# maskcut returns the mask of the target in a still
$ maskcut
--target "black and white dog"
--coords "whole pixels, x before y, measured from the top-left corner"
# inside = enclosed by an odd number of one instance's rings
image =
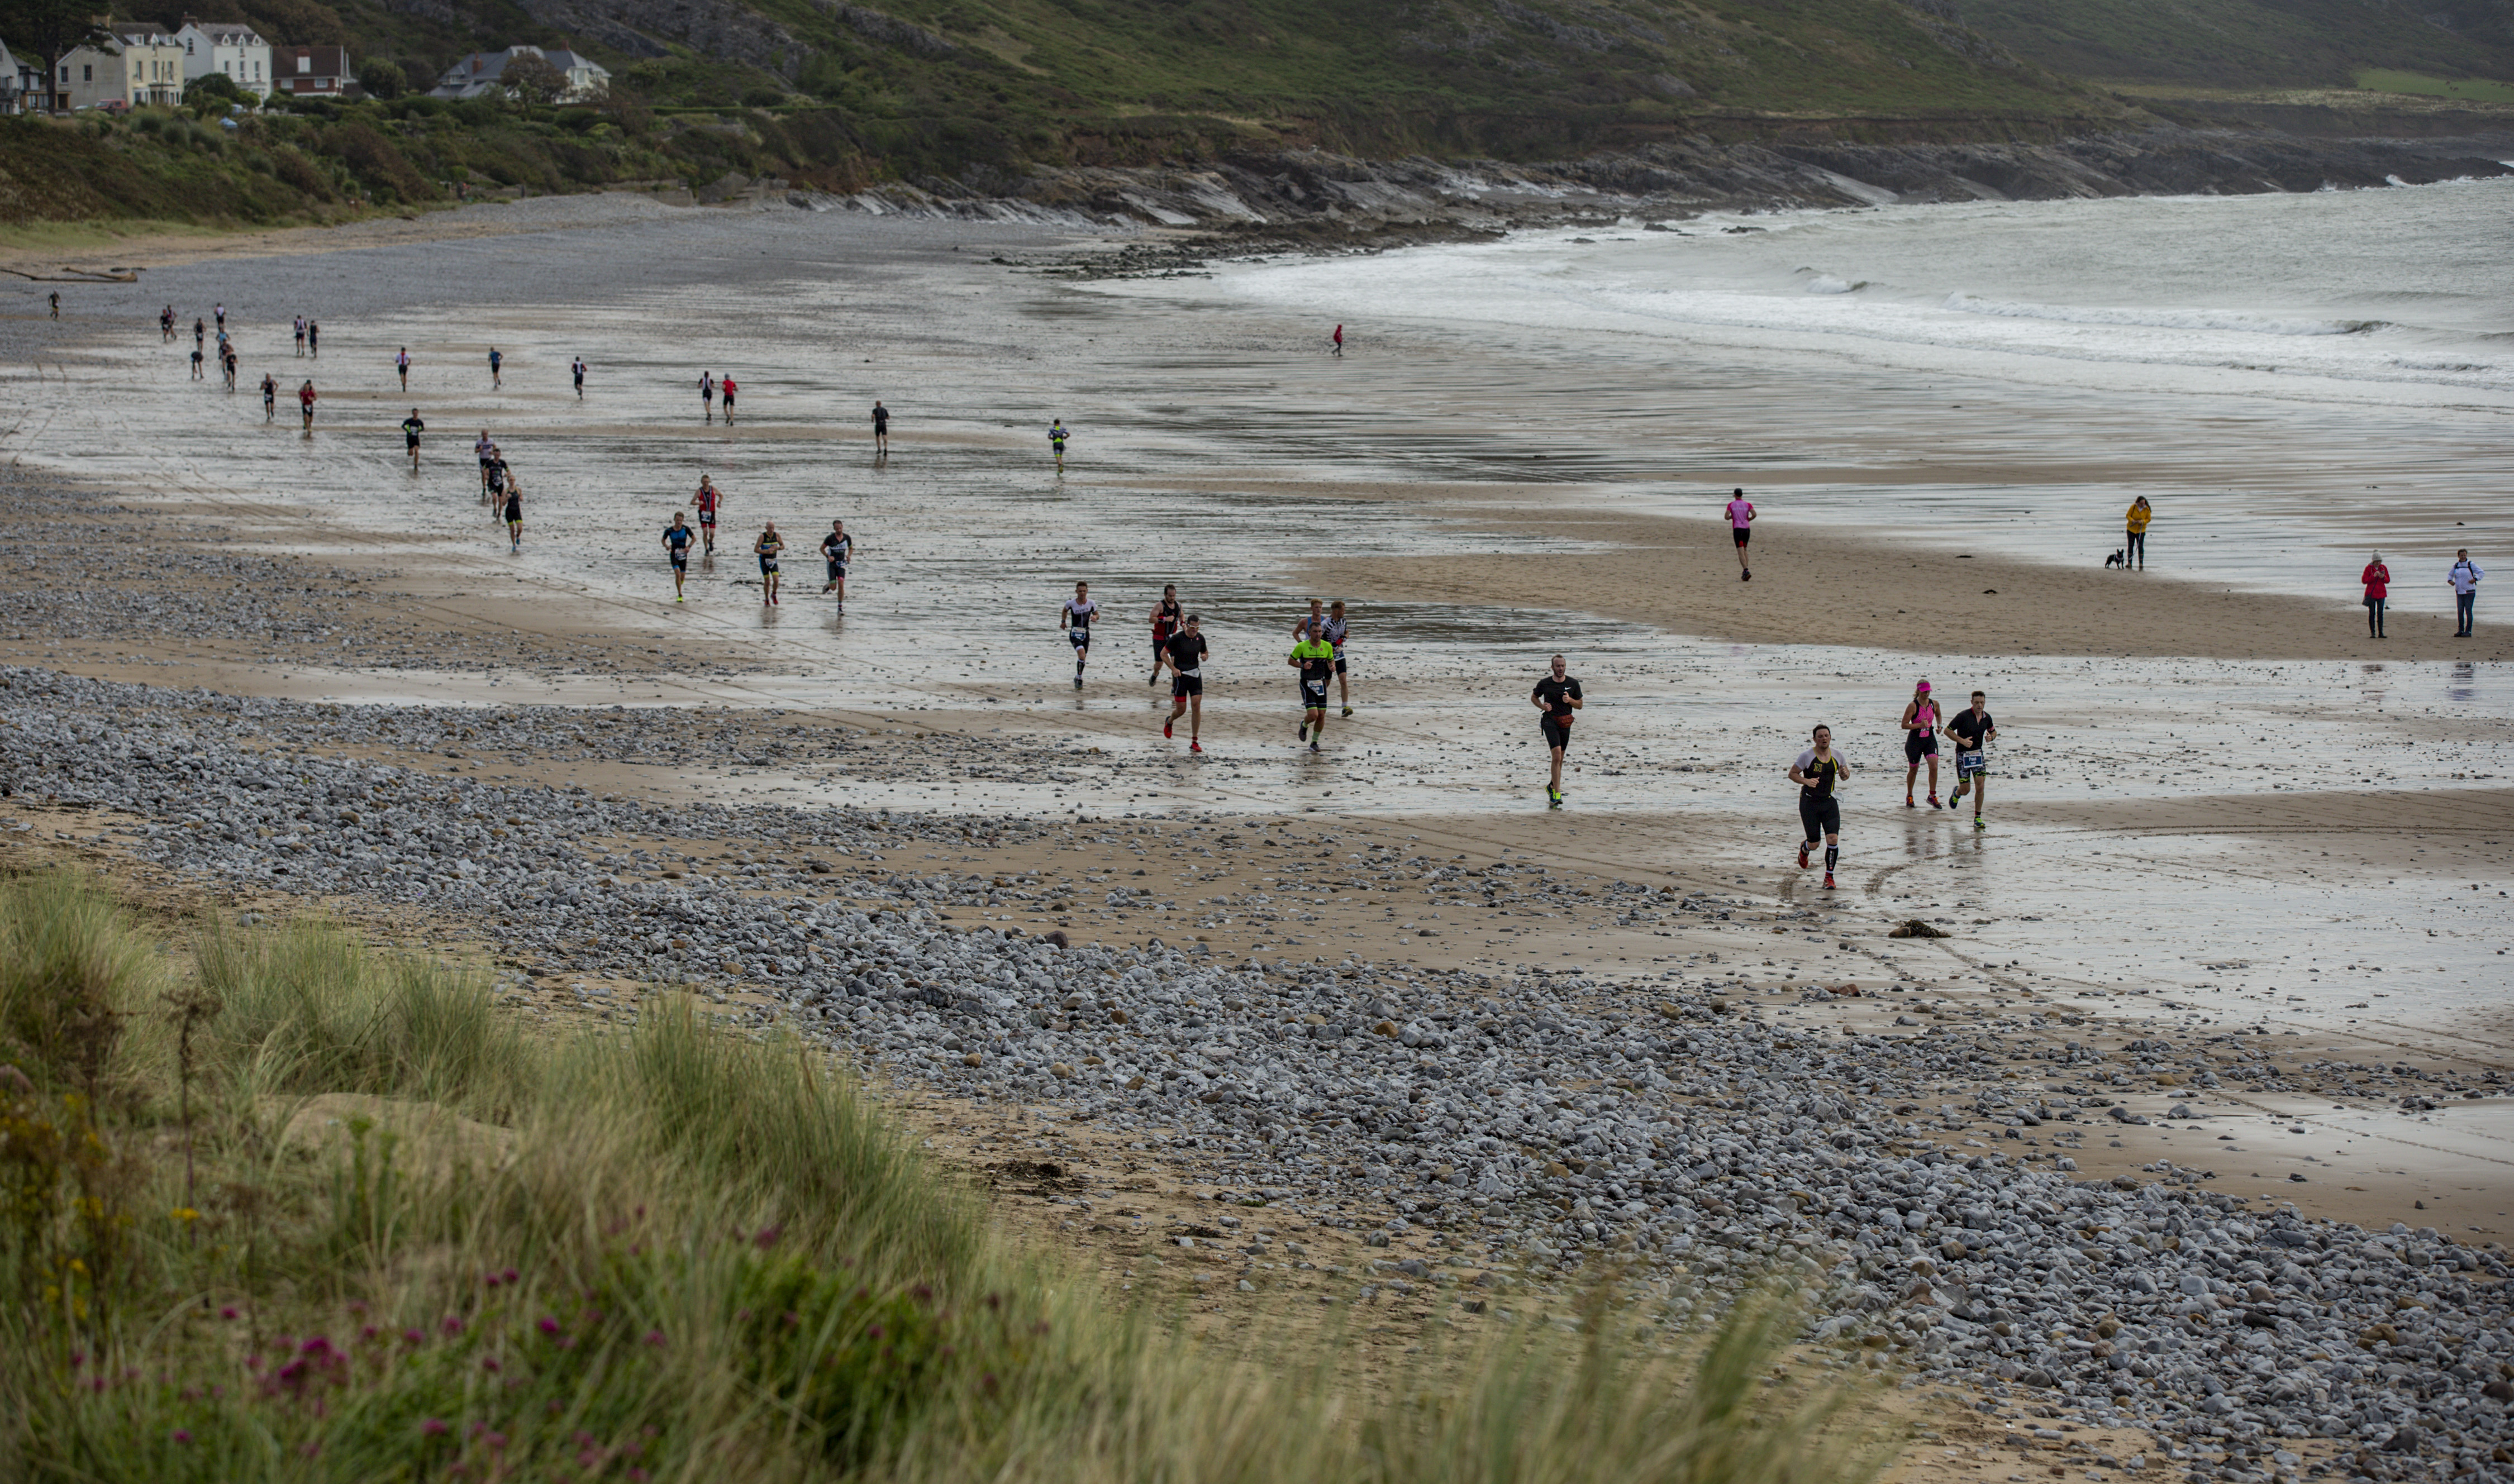
[[[2118,549],[2109,555],[2104,565],[2107,569],[2116,568],[2125,568],[2129,565],[2126,560],[2126,549]]]

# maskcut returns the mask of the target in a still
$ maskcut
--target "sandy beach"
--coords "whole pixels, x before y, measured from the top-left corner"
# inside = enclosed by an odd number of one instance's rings
[[[70,781],[22,753],[9,779],[10,859],[106,864],[143,890],[256,911],[313,902],[414,943],[494,958],[524,1014],[608,1017],[669,973],[748,1015],[822,1024],[827,950],[771,970],[741,943],[721,962],[582,913],[705,886],[822,926],[856,910],[940,943],[1068,941],[1141,983],[1162,963],[1243,976],[1162,1050],[1051,1000],[1059,1064],[962,1029],[953,1050],[904,1017],[831,1033],[979,1169],[1033,1116],[1143,1117],[1076,1139],[1070,1181],[1007,1190],[1007,1211],[1074,1241],[1070,1200],[1127,1205],[1121,1236],[1250,1191],[1321,1222],[1321,1244],[1399,1212],[1457,1240],[1549,1231],[1544,1285],[1581,1272],[1583,1209],[1668,1200],[1676,1187],[1537,1158],[1481,1191],[1334,1155],[1340,1091],[1304,1090],[1314,1145],[1218,1103],[1134,1103],[1318,1025],[1423,1029],[1421,1087],[1550,1077],[1561,1098],[1745,1118],[1755,1097],[1659,1059],[1514,1061],[1498,1028],[1469,1070],[1464,1028],[1532,1014],[1750,1033],[1759,1059],[1799,1044],[1868,1047],[1893,1074],[1805,1073],[1877,1146],[2134,1201],[2143,1192],[2501,1244],[2514,1144],[2505,849],[2514,822],[2504,626],[2484,588],[2477,638],[2453,640],[2436,535],[2505,516],[2484,489],[2386,511],[2424,544],[2387,555],[2404,597],[2378,645],[2343,593],[2298,589],[2315,553],[2236,581],[2223,548],[2288,517],[2222,490],[2141,573],[2108,572],[2033,510],[2065,498],[2100,532],[2172,441],[2145,394],[2101,408],[2010,386],[1853,402],[1894,431],[1851,456],[1838,428],[1748,464],[1615,419],[1617,393],[1504,347],[1461,350],[1409,324],[1329,364],[1271,310],[1066,286],[985,261],[1043,238],[971,228],[658,209],[537,233],[172,258],[136,287],[87,291],[62,328],[17,319],[5,499],[27,557],[0,598],[0,665],[131,686],[10,708],[79,736],[180,730],[203,755],[320,760],[332,798],[363,776],[434,790],[449,853],[423,869],[318,827],[334,805],[146,806],[135,781]],[[1987,822],[1896,799],[1899,707],[1923,676],[1951,696],[1986,688],[2001,724]],[[152,318],[223,300],[250,347],[244,381],[319,379],[316,428],[185,379]],[[1179,582],[1211,636],[1202,756],[1162,736],[1141,622],[1162,581]],[[1354,715],[1303,749],[1281,651],[1313,591],[1352,603]],[[1790,759],[1821,719],[1852,759],[1839,892],[1799,871]],[[1526,689],[1558,649],[1590,686],[1559,813],[1545,809]],[[704,469],[728,490],[725,543],[676,605],[654,535]],[[2268,447],[2283,472],[2330,460],[2293,442],[2309,414],[2268,405],[2210,454],[2230,484]],[[435,904],[544,830],[554,850],[510,913]],[[467,444],[489,427],[528,492],[522,552],[480,501]],[[1731,446],[1780,446],[1797,421],[1739,383],[1697,412]],[[2459,403],[2382,416],[2441,426],[2418,480],[2466,483],[2483,442]],[[1476,434],[1504,400],[1539,398],[1581,437],[1497,451]],[[1079,578],[1109,606],[1081,693],[1052,612]],[[1734,477],[1760,500],[1750,584],[1707,510]],[[835,517],[861,541],[842,614],[808,548]],[[785,601],[765,606],[749,544],[767,518],[789,534]],[[2031,456],[1931,461],[2032,413],[2041,437]],[[699,370],[740,373],[743,421],[701,422]],[[289,354],[286,318],[311,307],[326,323],[320,365]],[[897,411],[891,456],[873,459],[865,413],[877,395]],[[392,428],[415,401],[429,426],[416,475]],[[1914,522],[1887,491],[1995,519]],[[2167,1420],[2086,1393],[2088,1425]],[[1048,417],[1077,428],[1072,468],[1046,466]],[[1156,1281],[1112,1236],[1112,1281]],[[388,369],[403,344],[422,365],[406,397]],[[1220,1324],[1241,1301],[1184,1286]],[[583,405],[564,378],[579,353],[595,368]],[[599,800],[600,827],[547,822]],[[1459,1311],[1408,1299],[1409,1326]]]

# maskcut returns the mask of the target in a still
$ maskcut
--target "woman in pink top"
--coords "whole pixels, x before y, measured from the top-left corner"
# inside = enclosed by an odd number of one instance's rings
[[[1932,696],[1930,682],[1924,680],[1917,683],[1913,698],[1903,713],[1900,724],[1906,735],[1907,776],[1906,808],[1916,807],[1913,795],[1916,779],[1922,760],[1926,757],[1929,776],[1927,801],[1932,810],[1941,807],[1938,795],[1938,761],[1936,740],[1940,719],[1939,708]]]
[[[2379,554],[2375,551],[2361,575],[2365,595],[2363,601],[2368,613],[2370,637],[2384,638],[2383,618],[2388,589],[2389,573]]]
[[[1751,572],[1747,560],[1752,522],[1756,519],[1755,507],[1745,497],[1742,489],[1735,489],[1725,510],[1731,523],[1734,544],[1741,570],[1741,581],[1751,581]]]

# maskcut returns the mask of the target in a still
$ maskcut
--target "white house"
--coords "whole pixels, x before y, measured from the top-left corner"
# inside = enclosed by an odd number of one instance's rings
[[[187,15],[174,36],[184,48],[184,74],[187,82],[217,71],[225,75],[248,97],[267,97],[273,88],[273,48],[248,25],[238,22],[202,22]]]
[[[116,30],[106,42],[72,50],[60,60],[55,91],[63,107],[74,110],[116,101],[133,106],[180,103],[185,80],[182,43],[164,33],[143,29]]]
[[[40,64],[21,63],[11,53],[4,42],[0,42],[0,114],[13,114],[41,109],[43,105],[44,79]]]
[[[509,62],[526,56],[543,59],[565,77],[566,87],[558,101],[582,101],[594,97],[608,85],[609,71],[584,55],[561,49],[517,46],[500,52],[471,54],[462,59],[445,72],[430,97],[460,100],[504,94],[503,72]]]

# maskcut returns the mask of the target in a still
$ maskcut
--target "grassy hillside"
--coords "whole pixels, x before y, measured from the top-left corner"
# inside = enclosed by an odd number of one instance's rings
[[[1964,0],[1965,20],[2019,55],[2075,76],[2111,81],[2166,81],[2209,88],[2354,86],[2361,69],[2390,69],[2453,78],[2514,79],[2514,0]]]
[[[1706,1345],[1599,1304],[1576,1333],[1507,1325],[1393,1365],[1312,1318],[1251,1325],[1232,1351],[1196,1343],[1141,1294],[1109,1293],[1094,1272],[1002,1235],[974,1188],[929,1161],[834,1068],[792,1043],[710,1023],[692,1003],[656,996],[628,1026],[548,1029],[497,1007],[492,983],[456,966],[377,955],[342,930],[312,923],[248,936],[194,918],[181,954],[86,882],[44,874],[0,881],[0,1478],[102,1484],[269,1484],[437,1480],[1034,1481],[1383,1484],[1867,1484],[1891,1445],[1860,1441],[1845,1387],[1774,1384],[1795,1321],[1786,1309],[1749,1304]]]
[[[569,25],[539,23],[504,0],[417,5],[403,0],[212,0],[286,41],[345,40],[384,91],[425,81],[466,46],[569,41],[613,65],[621,88],[656,104],[728,104],[796,99],[835,104],[852,114],[1018,135],[1026,154],[1054,156],[1062,140],[1126,134],[1125,120],[1182,114],[1277,128],[1285,137],[1364,149],[1427,146],[1544,151],[1583,131],[1625,122],[1673,123],[1705,109],[1903,115],[2077,113],[2090,106],[2083,93],[1949,21],[1943,0],[1918,6],[1887,0],[885,0],[880,8],[808,0],[561,0],[533,9]]]

